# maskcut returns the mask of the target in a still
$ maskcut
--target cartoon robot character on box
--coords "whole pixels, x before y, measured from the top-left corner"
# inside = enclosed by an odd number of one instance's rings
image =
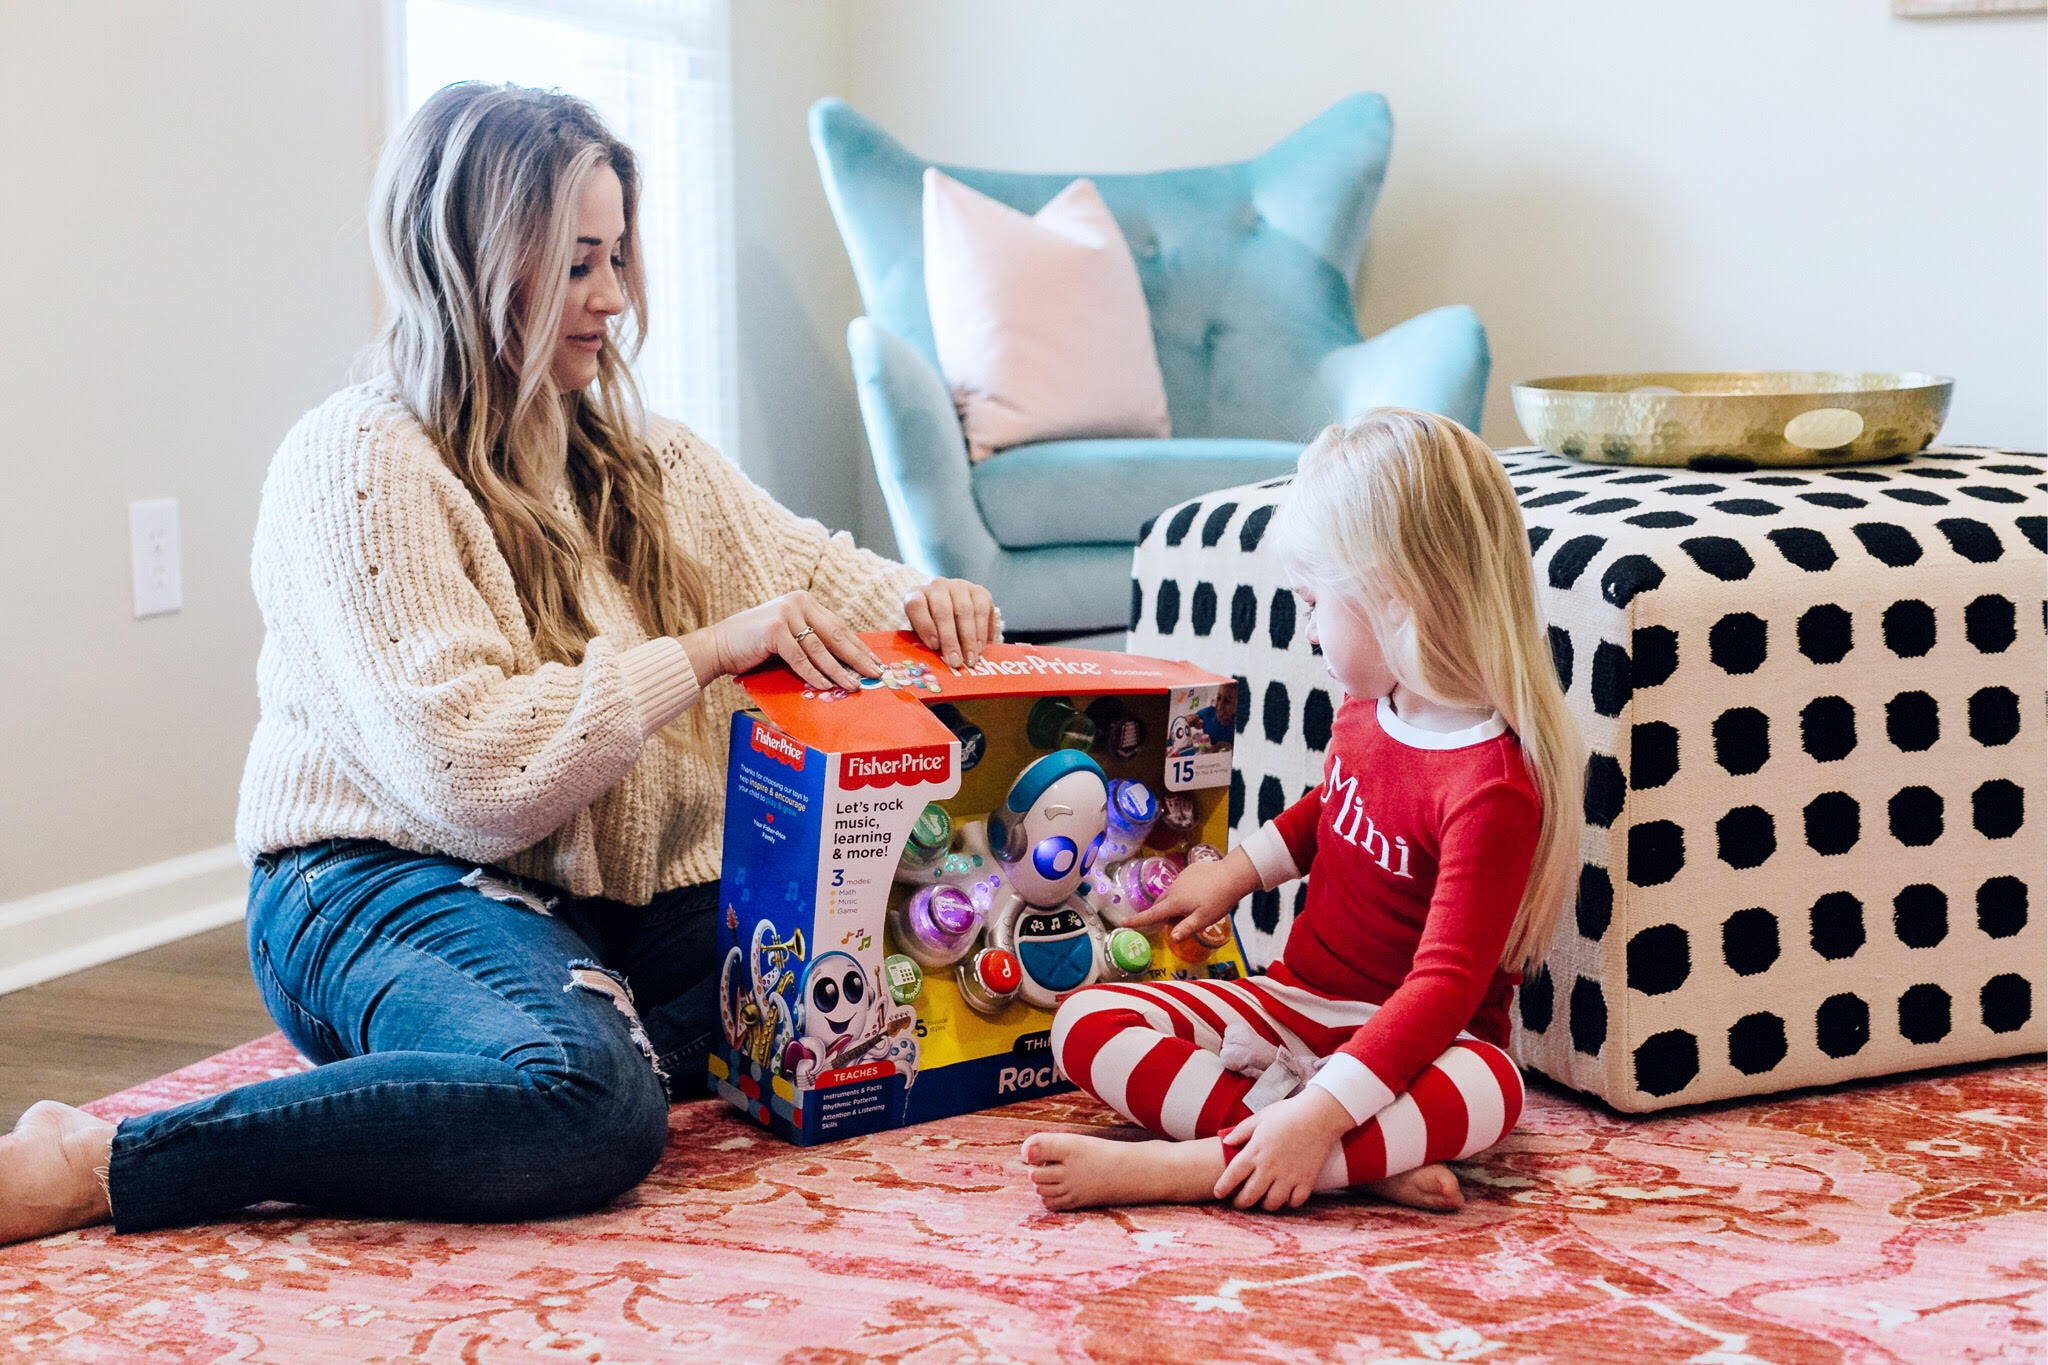
[[[916,1015],[913,1009],[894,1005],[883,992],[879,974],[848,953],[836,951],[821,954],[805,971],[799,993],[801,1016],[800,1031],[784,1045],[781,1054],[782,1071],[800,1088],[811,1084],[819,1073],[864,1062],[889,1061],[905,1076],[906,1085],[915,1082],[919,1053],[915,1032]]]
[[[798,979],[789,965],[803,959],[804,943],[801,928],[784,941],[776,939],[773,924],[764,918],[755,925],[749,952],[736,945],[729,950],[721,972],[720,1011],[726,1038],[733,1049],[763,1069],[772,1066],[793,1036],[793,1010],[788,996]],[[738,979],[743,969],[748,979]]]

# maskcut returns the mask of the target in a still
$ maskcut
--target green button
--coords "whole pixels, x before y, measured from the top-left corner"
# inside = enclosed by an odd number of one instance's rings
[[[1131,974],[1142,972],[1149,966],[1152,958],[1151,944],[1144,934],[1134,929],[1118,928],[1109,935],[1107,945],[1111,961],[1118,970]]]
[[[884,965],[884,975],[891,998],[897,1005],[910,1005],[920,996],[923,983],[923,971],[917,962],[905,955],[895,954],[886,958]]]
[[[906,851],[914,863],[924,864],[934,860],[949,847],[953,832],[951,819],[947,811],[935,803],[926,805],[917,818],[910,833]]]

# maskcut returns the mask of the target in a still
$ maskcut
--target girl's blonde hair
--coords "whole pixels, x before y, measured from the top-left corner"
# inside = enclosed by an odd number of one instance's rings
[[[1529,879],[1501,963],[1510,969],[1531,967],[1546,952],[1557,916],[1576,878],[1581,833],[1585,750],[1559,685],[1536,601],[1530,555],[1518,503],[1497,458],[1477,436],[1445,416],[1390,407],[1324,430],[1303,454],[1281,517],[1278,541],[1298,582],[1356,604],[1373,624],[1398,678],[1413,689],[1449,704],[1497,710],[1516,735],[1542,805],[1540,833]],[[1412,635],[1398,627],[1404,612],[1413,622]]]
[[[576,597],[584,572],[597,560],[623,584],[649,636],[684,634],[707,616],[708,576],[675,540],[666,512],[662,473],[642,434],[642,411],[628,364],[646,335],[646,299],[636,220],[639,185],[635,160],[586,103],[559,93],[471,82],[445,86],[422,105],[388,147],[377,174],[370,210],[371,247],[392,315],[373,354],[450,466],[479,502],[511,571],[540,655],[552,661],[577,663],[594,629]],[[564,394],[551,375],[575,249],[577,204],[589,179],[609,166],[625,192],[623,353],[611,328],[599,354],[599,376],[583,391]],[[546,483],[556,469],[565,471],[582,524],[555,510]]]

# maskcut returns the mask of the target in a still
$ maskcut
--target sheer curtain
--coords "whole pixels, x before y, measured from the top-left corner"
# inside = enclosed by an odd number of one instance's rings
[[[644,180],[640,217],[648,279],[650,330],[635,370],[649,409],[679,419],[732,455],[737,431],[728,0],[397,0],[402,6],[400,57],[406,113],[448,82],[475,79],[559,89],[588,100],[638,158]]]

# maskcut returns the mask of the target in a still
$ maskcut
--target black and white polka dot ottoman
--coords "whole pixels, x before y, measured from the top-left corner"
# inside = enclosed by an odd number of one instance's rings
[[[2048,1031],[2041,991],[2048,936],[2044,929],[2044,682],[2048,682],[2048,460],[2032,454],[1949,447],[1882,464],[1839,470],[1709,472],[1586,465],[1531,450],[1502,452],[1524,509],[1555,662],[1590,749],[1583,867],[1575,907],[1518,998],[1515,1050],[1523,1064],[1629,1112],[2043,1050]],[[1161,513],[1135,550],[1130,648],[1237,676],[1241,689],[1231,821],[1240,838],[1318,781],[1338,695],[1305,636],[1275,556],[1260,549],[1284,480],[1214,493]],[[1240,906],[1237,929],[1254,963],[1276,956],[1303,893],[1299,883]]]

